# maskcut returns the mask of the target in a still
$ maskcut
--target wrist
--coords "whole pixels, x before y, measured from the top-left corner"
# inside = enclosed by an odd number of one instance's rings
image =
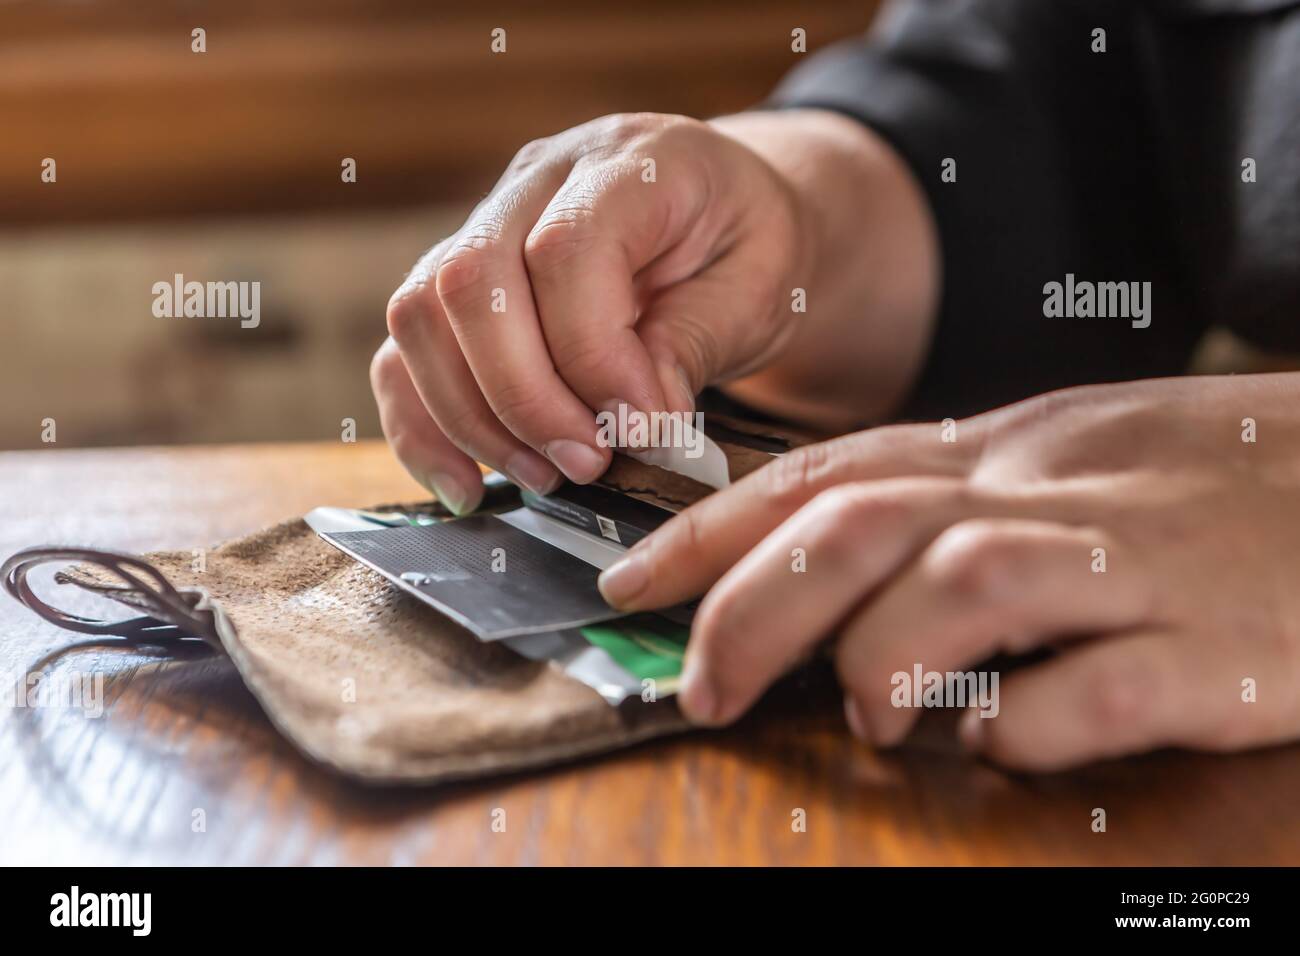
[[[745,144],[768,163],[794,196],[798,251],[793,265],[794,285],[805,290],[807,313],[800,316],[796,332],[770,367],[727,388],[740,399],[821,427],[840,428],[887,417],[911,389],[927,350],[938,304],[940,267],[937,233],[921,188],[907,165],[881,137],[855,120],[822,109],[742,113],[712,121],[717,129]]]
[[[768,168],[781,198],[789,212],[789,234],[787,245],[791,251],[786,269],[793,286],[806,287],[817,263],[824,258],[826,245],[836,230],[825,213],[835,205],[824,193],[834,190],[834,179],[826,168],[819,135],[808,136],[808,123],[803,111],[750,111],[709,120],[709,125],[744,146]]]

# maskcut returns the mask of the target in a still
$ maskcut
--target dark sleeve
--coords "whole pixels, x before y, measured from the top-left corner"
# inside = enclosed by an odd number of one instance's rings
[[[1206,322],[1188,307],[1188,297],[1163,237],[1165,219],[1151,180],[1157,174],[1139,53],[1146,40],[1138,0],[916,0],[887,8],[866,40],[841,44],[815,56],[788,76],[772,97],[771,106],[829,108],[859,119],[888,140],[915,172],[937,221],[942,251],[942,302],[931,350],[903,416],[921,418],[960,416],[1070,384],[1181,373]],[[1151,281],[1152,324],[1140,329],[1123,319],[1045,317],[1045,283],[1066,281],[1067,272],[1084,281]],[[1093,52],[1095,27],[1106,30],[1106,53]],[[946,159],[955,160],[956,182],[942,180]]]

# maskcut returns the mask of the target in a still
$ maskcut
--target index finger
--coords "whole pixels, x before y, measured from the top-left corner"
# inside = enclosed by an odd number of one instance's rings
[[[490,197],[471,216],[437,269],[436,289],[452,330],[476,382],[493,413],[517,439],[546,456],[570,480],[583,484],[595,479],[608,467],[610,452],[600,446],[595,415],[563,380],[553,365],[537,315],[523,255],[524,239],[562,179],[564,169],[550,168],[512,184]]]
[[[683,668],[679,698],[683,711],[694,721],[707,724],[728,723],[748,708],[783,673],[835,631],[838,622],[909,561],[941,529],[979,505],[964,481],[954,478],[903,478],[841,485],[818,496],[748,553],[712,588],[696,614]],[[797,569],[791,559],[798,552],[803,565]]]
[[[622,610],[637,610],[670,606],[700,595],[775,528],[823,490],[843,482],[911,476],[963,477],[978,458],[982,433],[973,420],[963,430],[963,442],[942,442],[939,424],[887,426],[796,449],[678,514],[631,550],[625,558],[602,573],[598,583],[605,600]]]

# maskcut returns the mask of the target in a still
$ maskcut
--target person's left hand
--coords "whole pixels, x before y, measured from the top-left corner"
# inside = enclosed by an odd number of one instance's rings
[[[600,578],[606,599],[625,610],[664,607],[708,591],[694,621],[679,700],[697,723],[726,724],[748,709],[774,680],[831,636],[849,724],[858,735],[885,746],[901,741],[917,718],[916,708],[891,706],[892,674],[967,670],[996,653],[1052,647],[1059,653],[1002,678],[997,717],[965,713],[959,731],[967,746],[1009,766],[1042,771],[1166,745],[1225,750],[1300,737],[1300,375],[1162,380],[1067,389],[955,423],[881,427],[797,450],[673,518]]]

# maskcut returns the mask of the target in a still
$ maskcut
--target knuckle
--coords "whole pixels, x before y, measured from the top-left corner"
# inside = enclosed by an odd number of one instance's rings
[[[673,115],[659,115],[651,114],[654,120],[651,134],[656,144],[667,151],[685,154],[699,148],[703,137],[715,137],[719,134],[705,122],[692,117]],[[641,139],[645,139],[646,133],[642,132]]]
[[[610,346],[606,340],[571,336],[552,345],[550,349],[551,357],[557,369],[570,384],[576,386],[583,382],[589,382],[599,377],[609,369],[612,355]]]
[[[422,442],[408,431],[404,429],[397,429],[387,436],[389,445],[397,459],[404,464],[408,464],[421,461],[429,457],[429,450],[426,444]]]
[[[473,244],[463,243],[454,247],[438,266],[435,281],[436,292],[441,300],[454,302],[462,300],[469,294],[481,286],[495,257],[492,241],[482,241]]]
[[[390,338],[375,351],[369,367],[369,377],[372,388],[377,393],[389,387],[399,373],[404,373],[401,357],[394,345],[394,340]]]
[[[643,140],[650,137],[662,138],[679,136],[700,129],[709,128],[703,122],[683,115],[651,112],[614,114],[604,118],[606,124],[605,129],[611,137],[624,143]]]
[[[524,433],[545,415],[548,407],[551,403],[544,398],[543,391],[531,380],[508,382],[493,390],[487,396],[490,407],[500,420],[513,432],[517,435]]]
[[[399,289],[389,301],[386,312],[386,323],[389,334],[399,342],[409,337],[415,331],[426,326],[433,321],[438,311],[435,298],[426,285],[420,285],[413,288],[406,287]]]
[[[1030,558],[1024,543],[1002,530],[996,522],[976,519],[953,525],[938,536],[922,558],[923,572],[940,590],[973,600],[990,600],[1006,593],[1023,581]]]
[[[543,137],[528,142],[518,150],[507,167],[514,172],[525,172],[547,161],[555,148],[553,138]]]
[[[599,118],[586,125],[583,152],[594,158],[625,159],[652,149],[672,149],[676,151],[693,149],[700,131],[711,131],[711,127],[701,121],[686,116],[648,112],[612,114]]]
[[[821,487],[829,458],[828,448],[825,442],[801,447],[787,453],[757,472],[757,480],[765,483],[764,492],[769,507],[778,513],[787,514],[803,506]]]
[[[482,416],[472,405],[465,404],[454,407],[441,407],[436,409],[435,420],[438,427],[452,443],[472,457],[479,458],[473,449],[477,448],[475,437],[483,433],[487,425]]]
[[[860,495],[845,487],[834,487],[818,494],[807,507],[805,521],[808,527],[809,546],[822,558],[838,562],[852,546],[857,527],[863,520],[863,508]]]
[[[611,114],[597,119],[594,123],[601,139],[611,143],[623,143],[647,134],[662,124],[664,117],[660,114],[641,112]]]
[[[525,241],[523,251],[526,267],[532,272],[549,272],[583,256],[595,245],[597,238],[590,221],[590,214],[587,210],[567,209],[553,215],[546,221],[535,226]]]
[[[849,484],[835,486],[819,493],[805,508],[811,546],[824,559],[835,561],[850,561],[861,548],[864,541],[893,534],[893,530],[906,520],[911,509],[896,496],[877,493],[864,486]]]
[[[719,359],[723,351],[717,339],[715,330],[702,322],[681,323],[674,328],[669,350],[676,358],[677,363],[687,370],[693,381],[711,380],[715,369],[721,367]]]

